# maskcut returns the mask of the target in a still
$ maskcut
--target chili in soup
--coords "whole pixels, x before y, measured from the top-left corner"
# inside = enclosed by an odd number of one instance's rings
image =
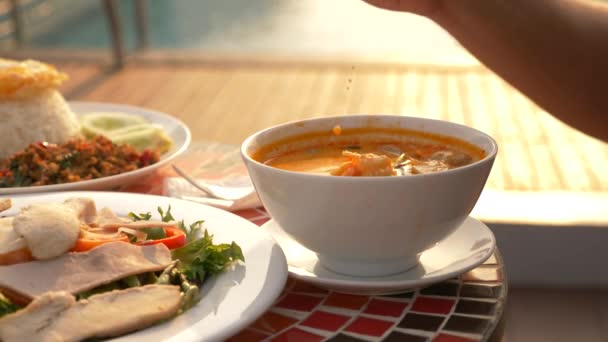
[[[484,158],[486,154],[483,149],[457,138],[412,130],[400,129],[366,128],[346,129],[335,127],[329,132],[317,132],[288,138],[263,147],[252,154],[252,158],[267,165],[281,169],[300,172],[338,176],[391,176],[424,174],[452,169],[470,164]]]

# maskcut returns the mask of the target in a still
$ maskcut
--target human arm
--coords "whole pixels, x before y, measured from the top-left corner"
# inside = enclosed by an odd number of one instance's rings
[[[578,0],[364,0],[369,3],[387,9],[412,12],[429,17],[445,29],[484,64],[558,119],[592,136],[608,142],[608,6],[595,2]]]

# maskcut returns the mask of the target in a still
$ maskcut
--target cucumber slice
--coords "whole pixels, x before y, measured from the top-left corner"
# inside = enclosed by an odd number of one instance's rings
[[[125,128],[126,127],[141,124],[146,124],[149,122],[144,118],[137,115],[118,112],[92,112],[79,116],[83,134],[88,137],[92,137],[96,135],[108,135],[113,131]]]
[[[146,149],[158,149],[161,154],[167,152],[172,146],[172,140],[164,131],[162,126],[148,122],[146,119],[138,115],[116,112],[90,112],[80,116],[81,128],[84,135],[89,138],[99,135],[105,136],[116,144],[128,144],[133,146],[140,152]]]
[[[145,149],[158,149],[161,154],[169,151],[173,144],[171,139],[160,126],[150,124],[146,125],[138,125],[132,129],[125,129],[119,134],[112,134],[108,136],[110,140],[116,144],[128,144],[134,146],[137,150],[141,151]]]

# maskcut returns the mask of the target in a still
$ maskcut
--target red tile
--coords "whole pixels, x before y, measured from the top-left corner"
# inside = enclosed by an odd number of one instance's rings
[[[269,215],[268,214],[265,208],[263,207],[260,207],[256,208],[257,211],[265,215]]]
[[[273,306],[280,302],[288,293],[289,292],[285,289],[282,290],[282,291],[275,301],[273,305]]]
[[[250,221],[255,224],[259,226],[261,226],[270,220],[270,218],[266,217],[262,218],[256,219],[251,219]]]
[[[310,327],[322,330],[325,330],[334,332],[340,329],[350,318],[349,316],[335,314],[323,311],[315,311],[307,318],[301,323],[301,325]]]
[[[293,318],[272,312],[267,312],[261,317],[252,324],[252,327],[272,334],[282,330],[283,330],[299,321]]]
[[[293,342],[295,341],[300,342],[318,342],[323,341],[324,337],[296,328],[292,328],[279,335],[270,341],[287,342]]]
[[[418,297],[412,306],[411,310],[420,312],[440,314],[449,314],[451,310],[454,305],[455,301],[450,299],[442,299],[426,297]]]
[[[431,341],[436,342],[477,342],[480,340],[476,340],[453,335],[443,334],[439,334]]]
[[[288,276],[288,278],[285,285],[284,289],[288,289],[290,292],[293,287],[294,287],[297,282],[297,280],[296,279],[291,277],[292,276]]]
[[[325,294],[329,292],[328,290],[322,289],[311,284],[306,282],[296,280],[294,285],[291,291],[296,292],[312,293],[317,294]]]
[[[281,294],[277,300],[275,300],[275,305],[281,301],[285,296],[291,292],[291,288],[293,287],[295,283],[295,279],[294,279],[289,276],[288,277],[286,283],[281,293]]]
[[[393,322],[391,322],[380,320],[362,317],[358,317],[344,330],[358,334],[379,337],[383,335],[393,324]]]
[[[396,317],[400,317],[403,312],[409,303],[372,299],[368,305],[364,312],[368,314]]]
[[[331,293],[327,298],[324,303],[324,305],[354,310],[358,310],[362,308],[368,301],[369,297],[353,295],[337,293]]]
[[[266,215],[262,214],[255,209],[242,209],[244,210],[239,210],[235,212],[235,214],[244,218],[249,219],[261,217],[263,217]]]
[[[278,307],[294,310],[311,312],[323,299],[318,297],[288,293],[282,300],[275,305]]]
[[[262,341],[267,338],[269,337],[269,335],[249,329],[245,329],[227,340],[227,342],[257,342]]]

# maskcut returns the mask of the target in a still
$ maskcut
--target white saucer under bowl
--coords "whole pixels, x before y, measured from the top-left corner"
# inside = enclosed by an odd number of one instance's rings
[[[434,246],[421,254],[419,265],[407,271],[395,275],[376,277],[366,277],[350,276],[336,273],[326,268],[319,263],[317,255],[294,240],[272,219],[261,227],[271,234],[282,248],[287,258],[289,272],[292,276],[320,287],[339,292],[366,295],[374,295],[393,294],[424,287],[451,278],[468,271],[480,265],[492,255],[496,244],[495,237],[489,228],[483,223],[469,216],[463,224],[450,235]]]

